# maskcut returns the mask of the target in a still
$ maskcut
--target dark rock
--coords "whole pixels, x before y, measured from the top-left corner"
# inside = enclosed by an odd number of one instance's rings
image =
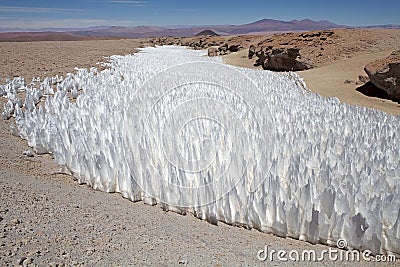
[[[263,50],[263,48],[259,49],[259,50],[255,52],[255,54],[257,58],[256,62],[255,62],[254,66],[263,66],[266,59],[267,59],[267,55],[266,54]]]
[[[23,264],[27,259],[27,257],[21,257],[18,261],[18,265],[23,265]]]
[[[364,69],[372,83],[379,88],[387,92],[389,97],[395,99],[400,99],[400,50],[392,53],[389,57],[369,63]]]
[[[256,50],[256,47],[253,45],[252,44],[249,48],[248,57],[250,59],[252,59],[255,54]]]
[[[228,44],[226,43],[222,45],[218,48],[219,53],[222,55],[226,54],[228,51]]]
[[[322,31],[322,34],[328,37],[332,36],[333,34],[334,36],[334,32],[332,31],[324,30],[326,31]]]
[[[311,33],[304,33],[300,34],[301,37],[306,38],[320,37],[322,34],[322,32],[315,32]]]
[[[344,81],[344,84],[351,84],[355,82],[351,80],[350,79],[349,81],[348,79]]]
[[[230,45],[228,49],[230,52],[238,52],[241,47],[242,49],[241,45],[237,44],[233,45]]]
[[[267,54],[267,57],[263,65],[262,65],[264,69],[276,71],[298,71],[310,69],[311,67],[309,64],[301,60],[300,51],[298,48],[276,48]]]

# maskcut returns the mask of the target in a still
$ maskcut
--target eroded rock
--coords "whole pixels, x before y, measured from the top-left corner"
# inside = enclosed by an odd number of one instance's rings
[[[373,84],[379,88],[387,92],[388,96],[395,99],[400,99],[400,50],[394,52],[386,58],[369,63],[364,69]]]
[[[264,50],[263,48],[255,52],[257,59],[254,65],[263,67],[263,69],[275,71],[298,71],[310,69],[312,67],[311,64],[302,59],[299,48],[273,48],[271,45]]]

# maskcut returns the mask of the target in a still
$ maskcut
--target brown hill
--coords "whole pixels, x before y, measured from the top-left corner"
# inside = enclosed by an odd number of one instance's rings
[[[211,30],[204,30],[199,33],[195,35],[197,36],[220,36],[220,35]]]

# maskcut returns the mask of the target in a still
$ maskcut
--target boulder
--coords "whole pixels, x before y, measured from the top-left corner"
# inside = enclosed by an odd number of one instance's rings
[[[267,52],[266,60],[264,61],[263,68],[267,70],[280,71],[298,71],[310,69],[312,66],[306,62],[301,59],[300,50],[297,48],[275,48]]]
[[[395,99],[400,99],[400,50],[394,52],[386,58],[369,63],[364,69],[373,84],[379,88],[386,91],[389,97]]]
[[[190,41],[184,39],[182,40],[181,41],[181,45],[184,46],[190,46]]]
[[[249,48],[248,57],[250,59],[252,59],[255,54],[256,50],[256,47],[253,45],[252,44]]]
[[[213,47],[210,47],[208,50],[208,56],[211,57],[218,56],[218,49]]]
[[[264,53],[263,48],[259,49],[259,50],[255,52],[255,54],[257,58],[256,62],[255,62],[254,66],[263,66],[265,61],[267,57],[265,51]]]
[[[240,44],[233,44],[235,45],[230,45],[228,49],[230,52],[238,52],[240,48],[242,48]]]
[[[226,43],[222,45],[218,48],[219,53],[222,55],[226,54],[228,51],[228,44]]]

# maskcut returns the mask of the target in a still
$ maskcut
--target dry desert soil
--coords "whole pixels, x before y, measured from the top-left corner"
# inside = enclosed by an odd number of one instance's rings
[[[252,230],[221,224],[215,226],[195,218],[190,214],[185,216],[170,212],[165,212],[159,207],[147,206],[140,202],[134,203],[122,198],[120,194],[110,194],[93,190],[87,186],[78,184],[72,177],[59,172],[60,168],[53,163],[49,155],[26,157],[22,152],[29,149],[25,141],[9,133],[12,120],[0,122],[0,266],[179,266],[292,266],[294,262],[262,261],[257,260],[257,252],[267,245],[274,250],[301,250],[315,249],[317,253],[329,247],[321,245],[314,245],[296,240],[282,238]],[[28,80],[34,76],[46,77],[74,72],[75,67],[90,67],[106,60],[107,56],[118,54],[123,55],[137,52],[136,48],[148,44],[148,40],[95,40],[91,41],[71,41],[0,43],[0,76],[2,85],[5,77],[23,76]],[[385,48],[378,45],[345,58],[328,61],[314,69],[299,73],[306,81],[310,89],[325,96],[336,96],[342,101],[379,109],[394,114],[400,114],[399,104],[390,101],[370,98],[358,93],[354,84],[343,84],[346,79],[353,80],[363,72],[362,67],[371,60],[390,54],[395,45],[389,44]],[[247,50],[225,56],[227,63],[252,66],[243,57]],[[315,264],[325,266],[336,266],[338,262],[326,260]],[[354,266],[355,262],[339,262],[339,265]],[[300,266],[311,266],[311,262],[296,262]],[[357,265],[377,266],[373,263],[362,262]],[[4,105],[6,99],[0,99],[0,106]]]

